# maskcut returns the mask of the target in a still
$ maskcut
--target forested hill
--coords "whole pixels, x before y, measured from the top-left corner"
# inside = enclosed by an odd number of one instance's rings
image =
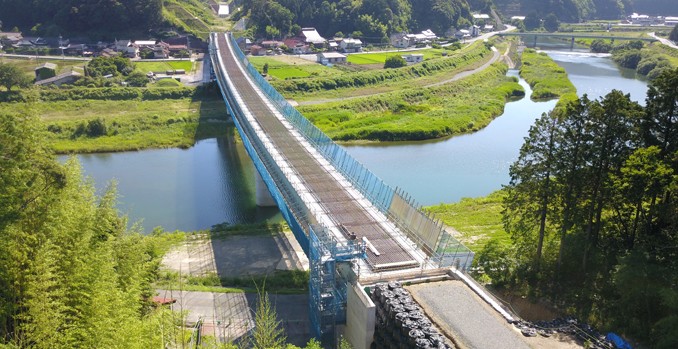
[[[501,13],[507,16],[518,15],[525,15],[531,12],[536,12],[539,16],[544,16],[550,13],[556,14],[559,20],[567,22],[577,22],[582,20],[595,19],[618,19],[622,16],[635,12],[654,15],[677,15],[678,11],[676,4],[676,0],[494,0],[494,2]]]
[[[34,27],[37,32],[57,32],[62,31],[63,34],[71,33],[94,32],[104,33],[139,30],[146,31],[162,22],[162,0],[32,0],[0,0],[0,18],[3,30],[8,31],[12,28],[17,27],[26,30]]]
[[[252,29],[256,34],[266,36],[266,27],[276,28],[282,36],[295,31],[299,27],[315,27],[322,36],[332,36],[338,32],[347,35],[358,31],[362,33],[362,38],[369,42],[379,42],[387,39],[390,34],[403,31],[413,32],[429,29],[440,35],[444,34],[448,29],[465,27],[471,24],[472,17],[469,2],[475,6],[489,8],[489,0],[411,0],[378,0],[360,1],[338,0],[251,0],[243,3],[242,11],[237,16],[249,16]]]

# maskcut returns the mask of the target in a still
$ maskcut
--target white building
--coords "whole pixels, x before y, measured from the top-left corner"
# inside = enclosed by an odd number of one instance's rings
[[[310,27],[308,28],[302,28],[301,35],[304,39],[306,43],[311,43],[315,45],[316,46],[323,46],[326,41],[326,39],[319,35],[319,34],[315,28]]]
[[[347,59],[348,58],[344,55],[336,52],[323,52],[317,54],[317,61],[322,64],[325,65],[329,64],[346,63]]]
[[[414,64],[419,63],[423,61],[424,55],[422,54],[410,54],[401,56],[408,64]]]
[[[362,52],[362,41],[359,39],[347,38],[343,38],[339,43],[339,47],[342,51],[343,52]]]

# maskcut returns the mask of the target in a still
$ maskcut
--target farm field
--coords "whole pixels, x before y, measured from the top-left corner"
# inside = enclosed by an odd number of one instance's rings
[[[349,54],[347,57],[347,62],[359,65],[370,65],[379,64],[383,65],[388,57],[405,55],[410,54],[424,54],[424,60],[435,58],[443,57],[443,52],[447,52],[450,53],[455,51],[443,49],[435,49],[431,48],[431,49],[412,51],[407,51],[368,53],[359,53]]]
[[[85,61],[80,61],[66,60],[37,58],[31,56],[27,58],[1,57],[0,63],[10,63],[16,65],[29,76],[34,77],[34,69],[43,64],[49,62],[57,65],[57,74],[67,72],[72,69],[81,73],[84,72]]]
[[[163,73],[169,70],[173,70],[182,69],[187,72],[191,71],[193,67],[193,63],[189,60],[177,60],[175,61],[146,61],[134,62],[136,70],[146,73],[147,72]]]
[[[259,57],[248,57],[249,62],[261,73],[265,64],[268,64],[268,74],[273,77],[280,80],[310,77],[324,77],[337,76],[342,74],[343,70],[337,67],[327,67],[315,62],[293,56],[285,55],[281,56]]]

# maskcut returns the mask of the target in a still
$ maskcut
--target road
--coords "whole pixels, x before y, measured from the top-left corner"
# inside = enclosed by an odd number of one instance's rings
[[[674,49],[678,49],[678,45],[667,39],[660,37],[656,36],[655,32],[651,32],[646,34],[658,40],[663,44],[668,46]]]

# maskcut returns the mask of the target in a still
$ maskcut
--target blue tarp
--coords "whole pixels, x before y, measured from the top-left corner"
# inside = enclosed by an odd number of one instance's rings
[[[623,349],[632,349],[632,346],[617,334],[611,332],[607,334],[606,339],[610,341],[612,341],[616,348]]]

